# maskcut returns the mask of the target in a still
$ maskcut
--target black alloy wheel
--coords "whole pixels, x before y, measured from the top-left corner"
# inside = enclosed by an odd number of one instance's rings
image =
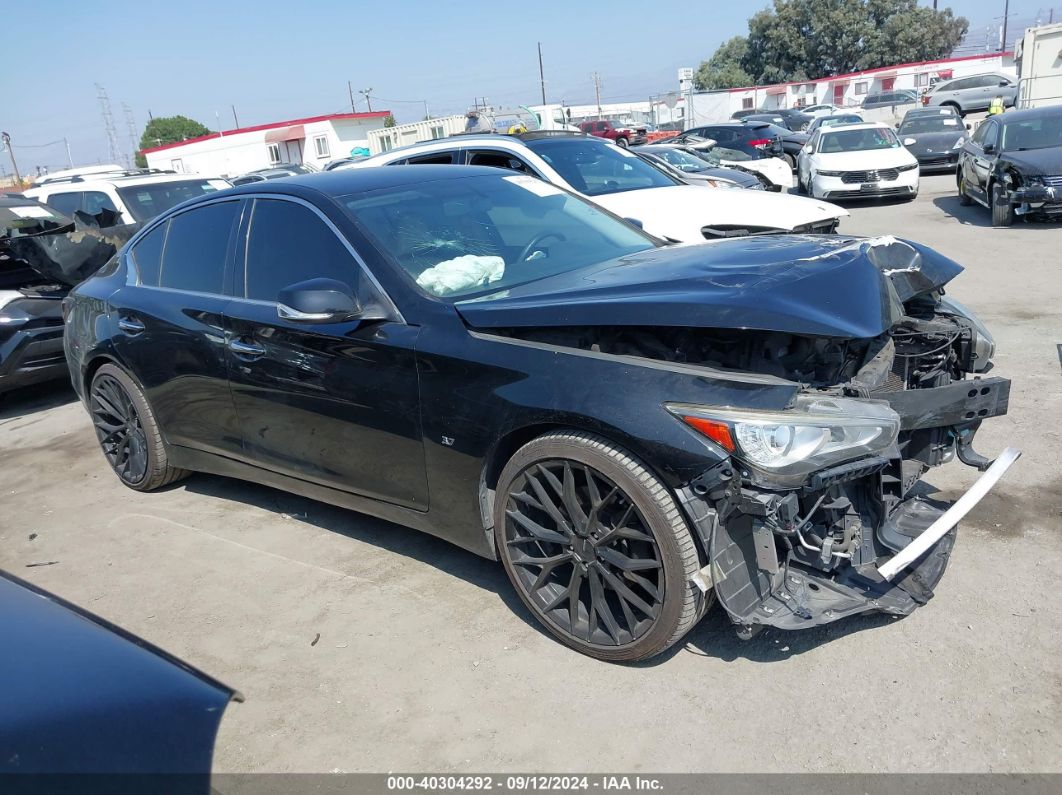
[[[709,603],[689,581],[701,564],[686,525],[666,490],[637,461],[599,438],[572,433],[543,436],[520,450],[503,473],[499,485],[495,532],[501,559],[522,600],[551,633],[580,652],[606,660],[637,660],[657,654],[679,639],[703,613]]]
[[[103,375],[94,379],[91,391],[90,410],[97,437],[106,458],[118,476],[128,485],[136,485],[143,481],[147,473],[148,465],[147,439],[138,413],[125,389],[113,376]]]
[[[123,484],[137,491],[149,491],[176,481],[188,475],[188,471],[172,466],[156,419],[140,388],[127,373],[116,365],[107,363],[96,371],[88,391],[90,415],[102,450],[108,462]]]

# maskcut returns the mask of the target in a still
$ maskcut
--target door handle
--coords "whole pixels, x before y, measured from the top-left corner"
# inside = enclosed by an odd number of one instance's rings
[[[263,356],[266,352],[265,348],[255,343],[245,342],[235,337],[228,342],[228,348],[234,353],[240,356],[256,358]]]
[[[117,324],[119,329],[129,335],[135,335],[145,331],[145,325],[141,322],[134,319],[122,317],[118,320]]]

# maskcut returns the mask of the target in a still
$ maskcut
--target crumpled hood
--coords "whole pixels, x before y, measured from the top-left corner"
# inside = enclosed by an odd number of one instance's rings
[[[962,266],[924,246],[890,237],[875,238],[811,235],[781,235],[729,239],[697,245],[654,249],[455,304],[459,313],[472,328],[556,327],[563,326],[652,326],[751,329],[843,338],[871,338],[885,332],[903,316],[902,301],[940,287],[962,272]]]
[[[731,190],[705,190],[701,187],[688,185],[635,190],[590,197],[592,201],[621,217],[639,220],[646,231],[658,237],[689,243],[704,241],[701,229],[706,226],[760,226],[792,231],[804,225],[848,216],[848,211],[824,201],[789,195],[757,191]]]
[[[1000,159],[1015,165],[1024,175],[1055,175],[1062,174],[1062,147],[1050,147],[1042,149],[1035,149],[1024,151],[1009,151],[1002,154]]]

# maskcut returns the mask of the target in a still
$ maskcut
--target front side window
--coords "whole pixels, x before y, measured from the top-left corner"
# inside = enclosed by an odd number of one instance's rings
[[[117,193],[137,222],[146,222],[187,200],[228,188],[229,184],[223,180],[190,179],[116,188]]]
[[[893,131],[887,128],[868,128],[864,129],[828,131],[823,133],[818,150],[821,153],[832,153],[900,148],[900,143]]]
[[[229,244],[240,203],[236,201],[226,201],[195,208],[171,218],[162,261],[158,286],[201,293],[221,294],[223,289],[225,266]]]
[[[410,157],[406,160],[406,164],[454,164],[454,151],[447,151],[445,152],[439,152],[418,156]]]
[[[618,220],[588,202],[531,176],[498,174],[439,180],[340,197],[352,218],[384,254],[410,276],[422,291],[432,296],[467,297],[493,292],[651,248],[655,242],[642,232]]]
[[[576,190],[586,195],[594,196],[655,187],[670,187],[680,183],[644,161],[634,154],[613,145],[590,140],[556,139],[540,139],[529,144],[530,148],[560,174],[563,179]]]
[[[336,235],[321,218],[305,206],[293,202],[270,199],[256,199],[252,213],[244,273],[244,297],[251,299],[274,302],[282,289],[298,282],[316,278],[326,278],[339,281],[357,289],[358,265]]]
[[[330,157],[330,151],[328,141],[326,135],[315,136],[314,141],[315,151],[318,158]]]
[[[508,153],[499,151],[475,151],[470,153],[468,164],[500,168],[536,176],[534,170],[522,160]]]
[[[985,148],[996,145],[999,135],[999,126],[994,123],[989,123],[984,125],[985,131],[982,141],[982,146]]]
[[[84,201],[83,210],[90,215],[96,215],[105,210],[117,212],[117,208],[109,195],[99,191],[88,191],[84,193]]]

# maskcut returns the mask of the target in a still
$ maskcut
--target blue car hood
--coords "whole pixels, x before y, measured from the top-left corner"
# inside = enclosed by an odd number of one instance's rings
[[[875,238],[811,235],[773,235],[732,239],[697,245],[659,248],[539,280],[456,304],[457,311],[472,328],[506,328],[576,326],[665,326],[760,330],[839,338],[872,338],[886,331],[903,316],[903,302],[944,285],[962,271],[962,266],[924,246],[890,237]]]

